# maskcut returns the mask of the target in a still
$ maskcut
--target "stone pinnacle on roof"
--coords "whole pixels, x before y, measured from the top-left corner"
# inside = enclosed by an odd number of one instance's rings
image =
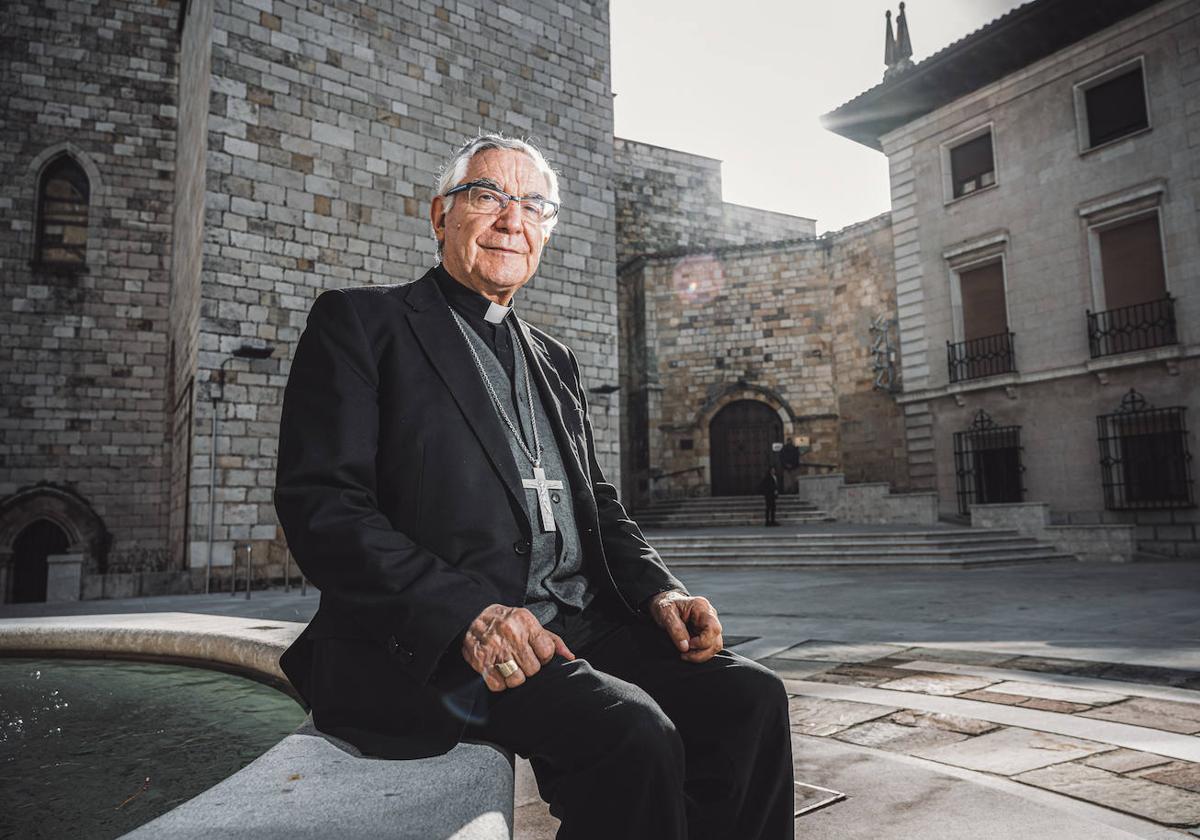
[[[908,28],[905,9],[905,3],[901,1],[896,22],[896,34],[893,39],[890,10],[886,11],[887,23],[885,41],[885,61],[886,67],[884,77],[886,79],[913,66],[911,59],[912,49]]]
[[[891,9],[885,11],[886,24],[885,43],[885,64],[888,69],[895,63],[895,48],[896,48],[891,19]]]

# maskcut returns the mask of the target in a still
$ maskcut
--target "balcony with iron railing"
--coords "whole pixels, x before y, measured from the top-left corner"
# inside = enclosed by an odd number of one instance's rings
[[[954,383],[1002,374],[1015,372],[1014,333],[1006,332],[955,343],[947,341],[947,358],[950,382]]]
[[[1164,298],[1100,312],[1087,311],[1087,325],[1091,358],[1097,358],[1176,344],[1178,340],[1173,298],[1168,294]]]

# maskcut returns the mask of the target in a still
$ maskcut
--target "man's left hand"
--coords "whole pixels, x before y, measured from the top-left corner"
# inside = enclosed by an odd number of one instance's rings
[[[669,590],[653,597],[647,609],[654,621],[665,630],[681,653],[681,659],[692,662],[703,662],[709,660],[723,648],[722,628],[715,609],[707,599],[701,596],[690,596],[676,590]]]

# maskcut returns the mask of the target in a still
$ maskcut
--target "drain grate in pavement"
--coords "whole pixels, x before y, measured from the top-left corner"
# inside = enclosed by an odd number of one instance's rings
[[[794,819],[802,816],[846,799],[846,794],[827,788],[797,781],[795,785],[795,801],[797,809],[794,814]]]

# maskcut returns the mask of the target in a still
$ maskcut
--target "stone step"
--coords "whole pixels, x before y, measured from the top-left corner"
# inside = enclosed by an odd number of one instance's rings
[[[968,557],[936,557],[912,558],[908,557],[876,558],[859,556],[839,558],[826,556],[820,557],[775,557],[759,559],[689,559],[665,558],[672,568],[746,569],[781,568],[919,568],[927,567],[962,568],[981,566],[1030,564],[1067,561],[1077,562],[1074,556],[1057,553],[1051,549],[1044,552],[1030,552],[999,556],[986,554]]]
[[[635,513],[640,516],[687,515],[704,514],[718,512],[740,513],[764,510],[765,506],[763,501],[759,499],[755,503],[742,505],[716,504],[702,504],[670,507],[650,506],[638,509]],[[809,503],[799,503],[781,504],[777,503],[776,507],[777,511],[813,511],[818,510],[816,505]]]
[[[764,497],[757,495],[751,496],[735,496],[719,497],[703,496],[684,499],[674,499],[654,501],[646,505],[644,509],[674,509],[709,506],[724,506],[737,507],[751,505],[761,505]],[[813,504],[802,497],[792,495],[777,496],[777,505],[790,504],[805,505]]]
[[[752,527],[763,525],[763,514],[760,512],[755,514],[733,515],[693,516],[661,519],[634,517],[641,527],[653,529],[682,529]],[[777,521],[783,526],[797,526],[836,521],[826,513],[791,515],[777,512]]]
[[[1055,547],[1034,543],[1012,545],[962,546],[941,548],[919,547],[897,547],[823,548],[797,547],[772,551],[752,551],[724,548],[697,548],[680,550],[655,546],[664,560],[672,564],[679,560],[702,559],[718,560],[725,559],[782,559],[815,557],[820,558],[966,558],[978,556],[1013,556],[1031,553],[1056,552]]]
[[[917,549],[928,549],[960,546],[983,547],[994,545],[1038,545],[1037,541],[1030,537],[1012,536],[942,537],[903,538],[899,535],[883,535],[874,538],[851,535],[844,537],[783,537],[739,538],[714,536],[709,538],[695,537],[672,537],[665,533],[654,533],[646,536],[655,546],[679,550],[696,549],[781,549],[845,548],[887,546],[902,546]]]

